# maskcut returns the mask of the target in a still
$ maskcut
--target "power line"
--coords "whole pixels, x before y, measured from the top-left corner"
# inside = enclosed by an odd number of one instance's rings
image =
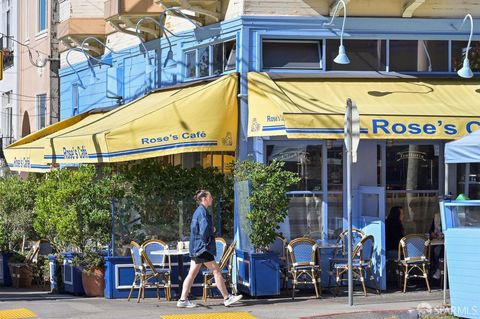
[[[32,65],[39,68],[44,67],[49,59],[49,55],[34,48],[32,48],[28,45],[14,39],[13,36],[10,36],[0,32],[1,35],[6,37],[8,39],[10,39],[18,44],[27,48],[30,62]],[[34,61],[33,56],[31,50],[34,50],[37,54],[37,61]],[[41,59],[40,61],[40,53],[41,53],[47,57],[42,61]],[[2,40],[2,44],[3,46],[3,42]],[[37,63],[40,62],[40,64]]]

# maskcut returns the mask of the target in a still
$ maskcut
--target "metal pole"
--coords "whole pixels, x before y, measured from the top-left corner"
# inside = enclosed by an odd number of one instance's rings
[[[348,121],[348,133],[349,133],[347,137],[348,141],[347,154],[347,203],[348,225],[348,289],[348,302],[349,306],[353,306],[353,283],[352,260],[352,171],[352,130],[352,108],[350,103],[347,103]]]
[[[446,251],[445,238],[444,239],[444,265],[443,295],[443,305],[447,305],[446,299],[447,299],[446,293],[447,287],[447,255]],[[445,199],[449,192],[449,186],[448,188],[449,182],[449,176],[448,165],[449,164],[445,163]],[[465,178],[465,180],[465,185],[467,182]]]
[[[111,246],[112,251],[111,256],[115,256],[115,199],[112,198],[111,205],[111,216],[112,222],[111,226],[112,230],[111,238],[111,242],[112,248]]]

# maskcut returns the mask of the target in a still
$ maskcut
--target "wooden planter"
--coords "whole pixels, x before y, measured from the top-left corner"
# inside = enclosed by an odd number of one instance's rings
[[[82,282],[84,291],[87,296],[94,297],[103,297],[104,295],[105,281],[104,276],[105,278],[105,270],[102,268],[96,268],[92,271],[88,271],[84,270],[82,272]]]

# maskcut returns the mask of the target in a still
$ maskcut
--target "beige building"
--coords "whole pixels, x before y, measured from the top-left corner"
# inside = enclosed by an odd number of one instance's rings
[[[49,58],[51,54],[51,19],[52,1],[44,0],[21,0],[19,3],[19,11],[21,12],[19,20],[19,37],[20,41],[29,47],[20,46],[19,80],[19,92],[26,98],[19,101],[19,112],[21,116],[17,117],[21,137],[47,126],[52,123],[58,121],[58,111],[52,108],[52,100],[58,100],[58,93],[52,96],[51,91],[51,79],[50,74],[51,62]]]

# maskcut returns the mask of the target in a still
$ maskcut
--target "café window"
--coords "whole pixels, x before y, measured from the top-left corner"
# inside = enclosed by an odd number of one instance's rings
[[[451,53],[452,71],[456,72],[457,71],[462,68],[465,57],[467,47],[468,43],[467,41],[451,41]],[[473,72],[480,72],[480,42],[476,41],[472,41],[470,45],[469,56],[470,66]]]
[[[287,170],[298,174],[301,179],[299,183],[291,187],[291,191],[321,191],[322,187],[322,145],[303,145],[299,146],[281,145],[267,145],[267,160],[269,164],[274,160],[286,162],[284,168]]]
[[[439,166],[439,151],[437,145],[423,145],[408,144],[404,145],[397,145],[387,146],[386,157],[386,184],[387,190],[407,190],[411,191],[426,190],[438,190]]]
[[[338,50],[340,43],[337,39],[334,40],[327,40],[326,47],[326,64],[327,70],[338,71],[386,71],[386,40],[352,40],[344,41],[344,45],[347,51],[347,54],[350,60],[350,63],[344,65],[338,64],[333,61],[338,54]]]
[[[418,40],[390,40],[390,71],[395,72],[448,72],[448,41]]]
[[[263,53],[262,58],[262,64],[264,69],[322,69],[321,56],[321,41],[297,41],[275,40],[263,40],[262,45],[262,49]]]
[[[185,77],[188,79],[200,78],[222,74],[222,73],[236,69],[236,41],[234,40],[218,43],[202,47],[185,52]]]

